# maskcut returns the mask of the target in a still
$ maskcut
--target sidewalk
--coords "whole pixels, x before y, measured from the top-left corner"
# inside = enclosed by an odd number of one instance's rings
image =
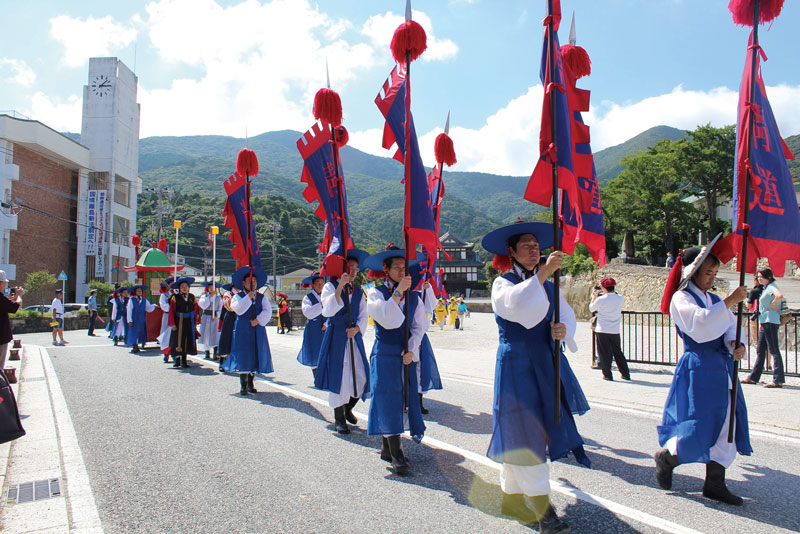
[[[4,533],[20,533],[53,534],[58,533],[99,534],[103,532],[90,487],[83,460],[61,389],[46,348],[28,344],[29,336],[17,336],[24,340],[21,361],[8,363],[17,369],[18,384],[13,385],[26,435],[0,447],[0,461],[3,483],[3,506],[0,512],[0,524]],[[17,487],[18,501],[10,499],[9,488]],[[35,488],[32,492],[31,482]]]

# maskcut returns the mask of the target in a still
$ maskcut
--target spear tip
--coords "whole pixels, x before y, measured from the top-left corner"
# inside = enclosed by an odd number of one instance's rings
[[[445,134],[449,135],[450,119],[450,110],[448,110],[447,119],[446,117],[446,122],[444,130]]]
[[[330,81],[329,68],[328,63],[328,59],[326,55],[326,73],[327,87],[329,90],[331,86]]]
[[[406,0],[405,19],[407,21],[413,20],[412,19],[411,0]]]
[[[573,10],[571,21],[571,24],[569,36],[569,44],[575,47],[576,43],[576,39],[575,18],[575,14]]]

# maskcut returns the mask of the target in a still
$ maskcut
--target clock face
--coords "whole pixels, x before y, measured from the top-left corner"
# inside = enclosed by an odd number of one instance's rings
[[[92,81],[90,86],[93,93],[101,97],[110,95],[111,89],[111,80],[105,75],[100,75],[95,77]]]

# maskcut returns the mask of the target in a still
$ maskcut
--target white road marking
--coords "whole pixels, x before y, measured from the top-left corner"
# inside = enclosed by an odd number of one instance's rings
[[[552,490],[562,494],[606,509],[612,513],[673,534],[701,534],[701,532],[609,500],[582,491],[555,481],[551,480],[551,486]],[[422,441],[431,447],[452,452],[472,461],[499,471],[502,466],[487,457],[437,439],[425,436]],[[328,407],[327,400],[299,391],[290,387],[274,383],[262,377],[255,377],[258,381],[286,394]],[[355,416],[367,420],[367,414],[354,411]],[[192,358],[198,363],[207,364],[211,362],[196,357]]]
[[[58,379],[49,354],[46,348],[39,347],[49,391],[58,436],[64,485],[65,489],[64,494],[68,504],[70,532],[86,534],[103,534],[102,525],[91,488],[89,478],[68,408]]]

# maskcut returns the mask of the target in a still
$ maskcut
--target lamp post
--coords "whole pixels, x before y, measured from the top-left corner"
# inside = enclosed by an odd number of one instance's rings
[[[213,294],[216,295],[216,237],[219,232],[218,226],[211,226],[210,231],[212,238],[212,280],[214,292]],[[216,320],[216,305],[212,305],[212,320]]]
[[[174,272],[174,281],[177,281],[178,261],[178,245],[179,231],[182,225],[182,221],[175,219],[177,220],[173,220],[173,226],[175,229],[175,249]]]

